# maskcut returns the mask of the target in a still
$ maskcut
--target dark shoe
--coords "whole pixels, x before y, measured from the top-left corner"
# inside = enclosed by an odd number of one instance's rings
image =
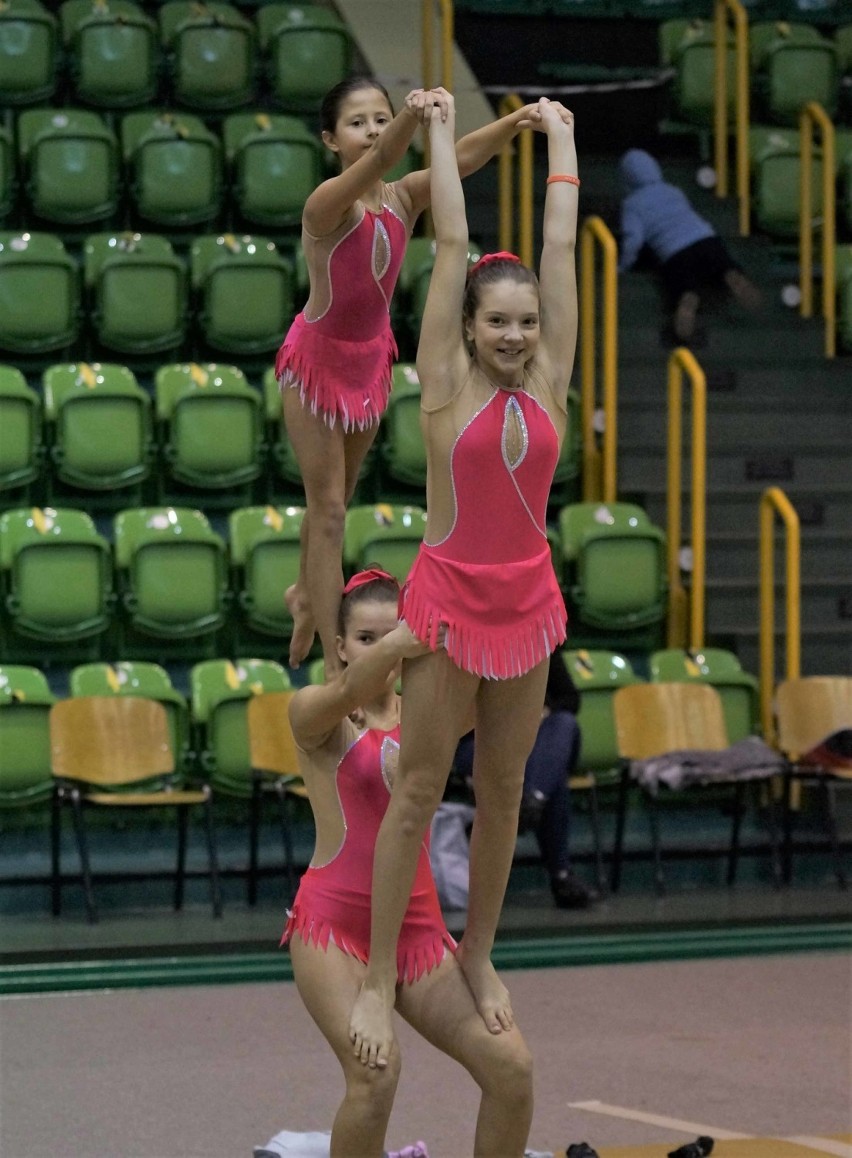
[[[569,871],[551,878],[551,890],[556,906],[565,909],[584,909],[599,899],[599,894]]]
[[[714,1140],[708,1136],[700,1136],[695,1143],[690,1143],[668,1153],[668,1158],[704,1158],[712,1152],[714,1145]]]
[[[538,791],[525,792],[522,797],[519,813],[518,824],[518,834],[537,830],[541,821],[547,802],[546,796]]]
[[[580,1142],[582,1143],[569,1145],[566,1152],[566,1158],[599,1158],[597,1152],[590,1147],[586,1142]]]

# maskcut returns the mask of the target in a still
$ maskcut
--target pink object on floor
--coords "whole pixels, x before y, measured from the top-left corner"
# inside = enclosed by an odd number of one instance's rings
[[[408,1146],[399,1151],[388,1152],[386,1158],[429,1158],[425,1142],[419,1141],[411,1146]]]

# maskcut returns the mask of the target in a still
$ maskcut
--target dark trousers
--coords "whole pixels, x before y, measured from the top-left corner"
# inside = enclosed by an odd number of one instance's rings
[[[552,877],[569,869],[569,844],[571,813],[568,777],[576,768],[580,752],[580,730],[574,715],[566,711],[554,711],[542,719],[534,745],[525,767],[524,793],[540,793],[546,801],[536,835],[545,868]],[[470,732],[462,738],[457,748],[454,766],[459,773],[468,779],[472,774],[474,749],[474,733]]]

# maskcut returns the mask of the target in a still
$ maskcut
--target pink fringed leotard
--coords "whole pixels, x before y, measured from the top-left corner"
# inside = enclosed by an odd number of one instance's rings
[[[566,609],[553,569],[545,525],[548,496],[559,453],[559,436],[545,401],[553,399],[548,388],[529,372],[522,389],[502,389],[483,383],[475,371],[452,400],[437,409],[423,412],[424,424],[434,424],[426,445],[430,445],[428,519],[425,538],[400,597],[400,613],[411,630],[434,650],[439,646],[439,631],[445,625],[445,646],[455,665],[485,678],[504,679],[522,675],[548,657],[566,638]]]
[[[337,766],[336,787],[344,823],[344,839],[336,855],[323,865],[311,865],[303,875],[281,941],[285,945],[293,935],[326,949],[330,938],[337,947],[366,964],[370,945],[372,865],[376,838],[389,801],[389,795],[399,749],[399,726],[389,732],[368,728],[348,748]],[[427,834],[420,851],[413,888],[401,929],[397,948],[398,980],[412,982],[431,970],[443,959],[445,947],[455,950],[455,943],[444,924],[430,865]]]
[[[335,232],[318,238],[302,230],[302,244],[310,276],[310,297],[303,311],[295,318],[278,353],[274,370],[283,388],[298,387],[302,402],[331,425],[340,420],[345,430],[364,429],[377,423],[386,406],[391,380],[391,368],[398,351],[390,326],[390,303],[414,220],[409,218],[393,184],[382,184],[381,211],[376,214],[358,202],[354,225],[351,217]]]

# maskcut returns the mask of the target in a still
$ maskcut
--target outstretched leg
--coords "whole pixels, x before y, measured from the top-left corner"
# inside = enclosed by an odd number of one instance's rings
[[[343,1070],[346,1085],[345,1094],[334,1119],[331,1138],[330,1158],[351,1158],[356,1155],[366,1158],[380,1158],[399,1077],[400,1061],[398,1049],[394,1047],[389,1054],[387,1066],[380,1070],[363,1067],[353,1055],[348,1036],[349,1013],[365,972],[365,966],[330,943],[326,950],[303,942],[298,936],[293,936],[290,949],[296,986],[307,1010],[332,1048]]]
[[[378,426],[345,434],[338,423],[332,428],[303,405],[295,387],[283,391],[285,425],[302,475],[307,508],[301,531],[300,575],[297,583],[286,592],[285,598],[294,620],[289,659],[290,666],[297,666],[307,656],[317,630],[322,644],[327,676],[335,674],[341,666],[336,650],[337,621],[343,578],[341,559],[346,508],[355,488],[362,463],[376,435]]]
[[[399,933],[410,896],[420,850],[427,829],[443,794],[458,738],[467,727],[479,679],[455,666],[443,650],[404,663],[399,764],[390,802],[378,834],[374,856],[370,958],[364,982],[350,1016],[350,1035],[356,1056],[368,1067],[385,1066],[393,1047],[392,1011],[396,993],[397,968],[396,953]]]
[[[512,1027],[513,1017],[509,995],[491,963],[491,953],[514,854],[526,762],[534,744],[542,712],[549,661],[544,661],[520,678],[481,682],[476,701],[476,740],[474,760],[474,788],[476,807],[470,850],[470,884],[467,924],[456,954],[487,1028],[495,1035]]]
[[[473,1152],[475,1158],[522,1158],[527,1141],[533,1109],[532,1058],[518,1028],[496,1035],[489,1033],[480,1017],[463,973],[453,956],[448,954],[439,966],[413,983],[400,986],[397,995],[397,1010],[414,1029],[433,1045],[461,1064],[471,1075],[482,1091]]]

